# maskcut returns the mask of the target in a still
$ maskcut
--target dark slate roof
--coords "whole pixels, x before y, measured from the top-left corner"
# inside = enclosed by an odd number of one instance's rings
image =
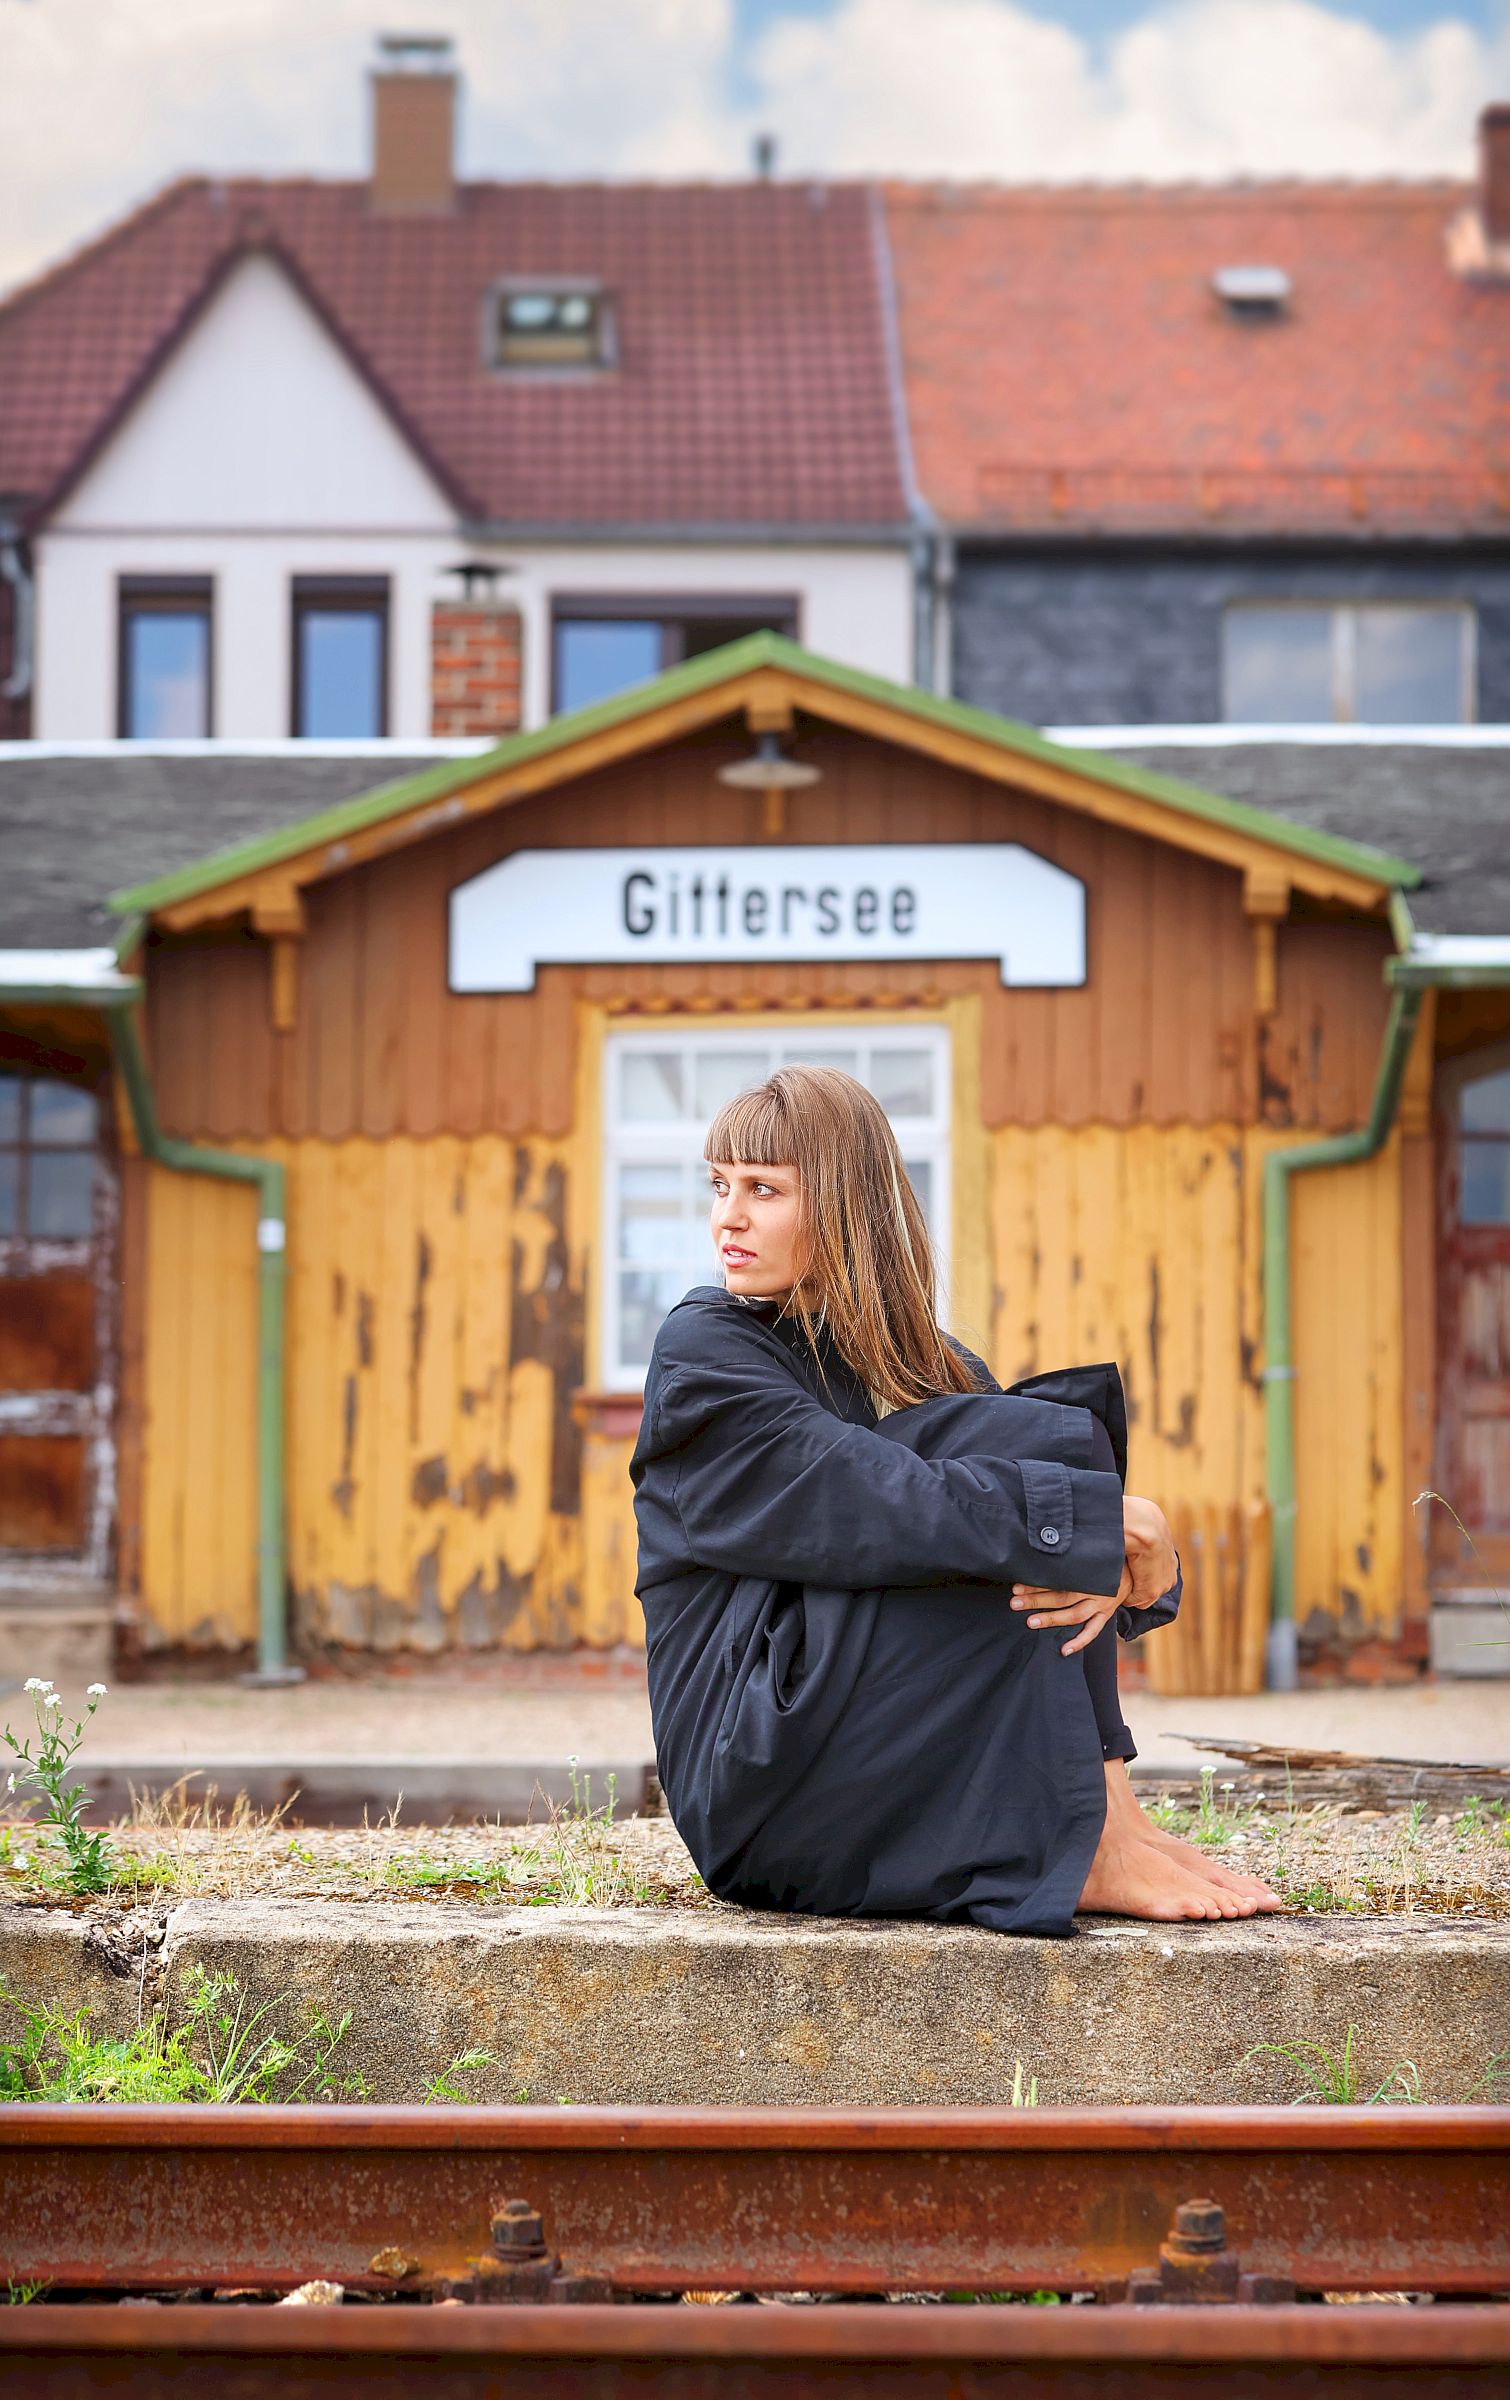
[[[242,842],[294,824],[324,808],[436,763],[431,756],[281,757],[143,754],[0,756],[0,947],[84,947],[114,941],[122,920],[105,906],[105,896]]]
[[[435,756],[396,751],[391,758],[122,753],[0,755],[0,947],[82,947],[110,941],[121,923],[104,905],[105,894],[142,883],[244,841],[294,825],[326,807],[435,765]],[[1372,844],[1421,865],[1427,882],[1409,901],[1423,931],[1510,934],[1510,746],[1474,748],[1417,744],[1317,745],[1289,742],[1187,744],[1097,744],[1098,750],[1345,838]]]
[[[1412,916],[1423,932],[1510,934],[1510,745],[1460,748],[1445,744],[1257,742],[1161,745],[1106,744],[1106,754],[1174,776],[1343,838],[1373,844],[1421,867],[1425,884],[1408,895]]]

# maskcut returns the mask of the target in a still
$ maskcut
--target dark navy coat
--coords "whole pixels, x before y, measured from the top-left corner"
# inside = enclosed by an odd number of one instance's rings
[[[710,1890],[745,1905],[834,1914],[917,1914],[1036,1934],[1067,1934],[1106,1815],[1104,1760],[1080,1654],[1063,1655],[1064,1628],[1033,1629],[1008,1605],[1013,1581],[1113,1595],[1122,1575],[1126,1416],[1119,1370],[1107,1364],[1034,1377],[1003,1392],[971,1352],[978,1393],[940,1396],[877,1419],[868,1395],[826,1337],[815,1351],[773,1302],[746,1302],[713,1285],[690,1291],[665,1320],[655,1342],[632,1467],[657,1767],[671,1814]],[[1119,1609],[1118,1628],[1127,1637],[1174,1616],[1179,1584],[1152,1609]],[[1091,1469],[1093,1415],[1108,1428],[1118,1472]]]

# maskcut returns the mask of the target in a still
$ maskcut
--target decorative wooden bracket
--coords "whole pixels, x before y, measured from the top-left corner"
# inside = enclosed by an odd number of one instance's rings
[[[251,910],[254,931],[271,942],[271,1021],[279,1033],[291,1032],[297,1023],[299,947],[307,928],[301,891],[290,881],[259,894]]]
[[[1401,1136],[1419,1138],[1429,1136],[1432,1127],[1433,1080],[1437,991],[1429,989],[1421,995],[1421,1006],[1403,1077],[1397,1119]]]
[[[793,711],[789,697],[779,692],[763,693],[757,690],[746,702],[745,711],[746,724],[752,737],[772,733],[785,737],[791,734],[793,723]],[[762,832],[766,839],[780,839],[786,831],[786,792],[780,788],[768,787],[763,791]]]
[[[1281,871],[1252,866],[1244,872],[1243,909],[1252,923],[1254,943],[1254,1008],[1259,1017],[1273,1016],[1277,1008],[1277,926],[1288,915],[1291,887],[1289,880]]]

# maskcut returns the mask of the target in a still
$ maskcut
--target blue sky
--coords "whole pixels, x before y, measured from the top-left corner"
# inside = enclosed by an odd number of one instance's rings
[[[1357,0],[1337,12],[1355,17],[1390,35],[1418,31],[1450,16],[1486,33],[1504,24],[1508,10],[1500,0],[1398,0]],[[1026,0],[1031,13],[1057,22],[1092,42],[1123,31],[1149,14],[1147,0]],[[837,0],[736,0],[736,14],[743,35],[750,38],[779,16],[801,15],[819,18],[832,14]]]

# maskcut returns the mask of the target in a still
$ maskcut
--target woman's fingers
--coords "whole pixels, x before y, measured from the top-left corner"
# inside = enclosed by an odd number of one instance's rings
[[[1082,1633],[1062,1645],[1062,1653],[1067,1656],[1087,1648],[1103,1631],[1113,1612],[1109,1611],[1090,1622]]]

